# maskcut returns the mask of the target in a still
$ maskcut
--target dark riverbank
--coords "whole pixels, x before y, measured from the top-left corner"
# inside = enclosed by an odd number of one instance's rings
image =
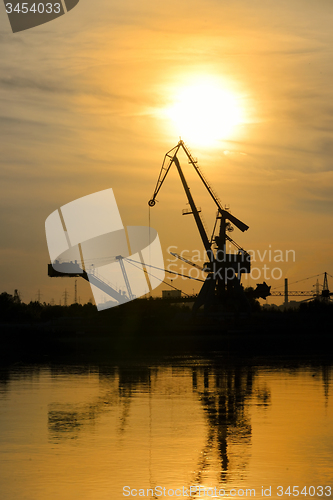
[[[252,357],[281,355],[332,358],[333,332],[333,320],[331,308],[318,313],[314,311],[292,312],[258,312],[249,316],[233,315],[215,316],[207,318],[202,315],[192,318],[189,312],[170,305],[164,310],[127,310],[125,306],[101,313],[81,310],[82,314],[71,315],[71,308],[67,308],[62,316],[46,320],[24,321],[8,321],[1,325],[1,362],[14,361],[38,360],[46,358],[55,358],[59,356],[72,357],[84,360],[104,359],[134,358],[138,355],[181,355],[191,352],[203,355],[216,350],[232,354],[239,354]]]
[[[239,314],[231,312],[206,316],[202,313],[193,318],[189,309],[160,300],[138,300],[122,306],[100,312],[91,304],[81,305],[75,304],[69,307],[53,306],[37,303],[23,304],[8,296],[4,298],[2,293],[1,324],[0,338],[2,347],[0,357],[1,363],[11,360],[16,361],[37,360],[61,356],[81,358],[85,360],[100,358],[110,359],[123,357],[134,358],[137,354],[158,355],[180,355],[190,352],[203,354],[217,350],[229,353],[238,353],[251,356],[289,355],[294,356],[332,357],[333,337],[333,304],[321,302],[306,304],[297,311],[266,311],[259,308],[251,314]]]

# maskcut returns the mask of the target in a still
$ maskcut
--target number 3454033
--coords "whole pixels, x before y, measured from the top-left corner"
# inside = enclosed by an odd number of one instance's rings
[[[293,486],[294,487],[289,486],[286,488],[279,486],[277,488],[277,496],[282,496],[286,495],[291,496],[311,496],[309,497],[316,496],[331,496],[331,486],[307,486],[309,487]]]
[[[61,13],[61,5],[59,2],[55,3],[47,2],[49,3],[33,3],[29,8],[29,4],[25,2],[21,3],[6,3],[6,11],[8,14],[16,12],[17,13],[24,13],[22,14],[31,13],[37,14],[48,13],[48,14],[55,13]]]

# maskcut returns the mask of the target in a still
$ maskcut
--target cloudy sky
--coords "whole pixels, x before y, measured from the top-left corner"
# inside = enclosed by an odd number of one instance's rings
[[[82,196],[112,187],[125,225],[148,225],[149,216],[147,203],[153,193],[164,154],[177,144],[181,134],[224,204],[251,228],[245,233],[233,232],[232,237],[243,247],[263,254],[267,250],[295,250],[295,262],[266,262],[267,267],[281,267],[283,278],[269,281],[273,288],[282,285],[284,276],[296,281],[328,271],[333,276],[332,256],[333,190],[333,6],[331,0],[183,0],[147,1],[81,0],[77,7],[64,16],[39,27],[13,34],[3,5],[0,24],[1,56],[0,88],[1,166],[1,251],[0,290],[11,293],[18,288],[25,302],[35,299],[39,289],[43,300],[58,302],[66,287],[74,299],[74,284],[72,279],[52,279],[47,276],[48,252],[45,239],[45,218],[60,206]],[[181,215],[186,201],[177,173],[171,171],[158,197],[159,203],[150,211],[151,225],[158,231],[168,265],[167,248],[172,245],[177,253],[186,250],[189,258],[202,247],[193,220]],[[195,175],[184,160],[184,169],[196,202],[200,206],[209,231],[213,228],[216,210]],[[88,283],[79,282],[79,294],[84,301],[91,296]],[[198,291],[198,284],[173,281],[187,292]],[[315,278],[293,287],[310,290]]]

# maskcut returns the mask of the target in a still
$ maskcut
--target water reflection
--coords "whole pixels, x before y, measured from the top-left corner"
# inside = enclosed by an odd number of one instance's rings
[[[219,481],[225,484],[231,476],[239,475],[239,479],[244,479],[244,474],[249,458],[249,447],[251,443],[251,424],[247,404],[254,395],[265,408],[270,404],[270,393],[267,388],[258,386],[254,388],[254,380],[257,372],[253,366],[244,367],[240,366],[217,366],[201,369],[193,368],[192,375],[193,389],[201,402],[208,424],[207,440],[201,455],[201,459],[198,465],[198,471],[195,478],[195,484],[202,484],[205,480],[205,473],[211,469],[212,458],[214,454],[218,457]],[[230,468],[230,456],[229,450],[233,447],[237,447],[237,453],[232,454],[233,463]]]
[[[0,397],[4,397],[5,396],[8,389],[8,383],[10,379],[10,374],[9,370],[0,370]]]
[[[322,367],[322,376],[324,391],[326,403],[326,405],[328,404],[329,392],[329,388],[331,373],[331,366],[325,365],[323,366]]]
[[[200,404],[207,423],[205,440],[192,481],[196,484],[202,484],[205,480],[206,473],[212,471],[212,466],[219,471],[219,480],[222,484],[236,477],[243,479],[250,456],[249,449],[251,442],[251,422],[248,403],[253,399],[257,405],[265,409],[270,405],[270,392],[268,388],[255,382],[257,369],[252,366],[201,366],[191,367],[174,367],[171,371],[164,367],[137,367],[99,368],[98,376],[103,388],[103,393],[82,404],[74,403],[50,403],[48,410],[48,426],[50,438],[53,442],[64,439],[77,439],[84,427],[87,433],[88,427],[93,427],[100,416],[118,406],[118,423],[115,431],[119,434],[125,433],[130,416],[131,400],[138,395],[148,394],[149,398],[153,395],[167,393],[174,395],[184,393],[184,380],[191,381],[192,393]],[[63,375],[63,367],[61,371],[52,369],[52,377]],[[173,381],[172,389],[167,387],[170,383],[170,377]]]
[[[227,493],[234,487],[254,487],[258,494],[262,484],[273,485],[288,483],[307,484],[329,481],[333,456],[333,431],[331,427],[329,390],[332,377],[331,365],[298,366],[290,363],[262,366],[242,360],[185,358],[168,360],[163,363],[148,365],[88,366],[15,367],[2,372],[0,383],[4,397],[0,399],[1,484],[5,486],[3,500],[13,499],[14,483],[21,492],[32,491],[32,483],[40,484],[40,492],[25,496],[30,500],[79,498],[89,500],[92,491],[97,499],[122,498],[122,487],[127,484],[135,488],[154,488],[159,485],[171,488],[196,486],[224,488]],[[14,482],[18,459],[22,468],[20,481]],[[61,478],[59,485],[55,477]]]
[[[55,441],[61,439],[77,439],[83,426],[92,426],[101,414],[109,412],[113,407],[117,406],[121,408],[119,419],[118,432],[122,434],[125,430],[130,411],[131,400],[133,393],[149,391],[150,383],[150,369],[146,367],[128,368],[102,367],[92,369],[92,373],[97,373],[102,386],[105,388],[102,395],[95,397],[87,403],[83,404],[59,403],[50,403],[48,413],[48,426],[50,434],[50,438]],[[56,377],[60,374],[64,375],[64,367],[51,369],[52,377]],[[68,375],[72,373],[78,374],[77,368],[69,368]],[[91,370],[81,368],[80,374],[89,374]]]

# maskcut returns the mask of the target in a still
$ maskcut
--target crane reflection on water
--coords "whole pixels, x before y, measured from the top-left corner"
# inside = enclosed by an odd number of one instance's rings
[[[54,442],[65,439],[79,439],[82,430],[88,431],[95,426],[104,414],[117,410],[118,425],[110,431],[125,439],[128,425],[133,426],[134,411],[130,411],[133,399],[144,395],[148,397],[149,411],[149,436],[157,416],[152,414],[152,402],[156,397],[160,398],[165,391],[167,397],[170,392],[180,394],[191,391],[202,410],[206,436],[203,441],[204,445],[200,451],[193,450],[193,460],[197,465],[192,475],[191,484],[203,484],[213,472],[219,471],[219,482],[224,483],[232,477],[244,478],[250,454],[249,449],[251,442],[251,423],[247,404],[254,399],[263,409],[270,405],[270,393],[266,386],[261,386],[256,380],[257,370],[254,366],[232,365],[204,365],[200,363],[191,367],[163,367],[136,367],[98,368],[98,376],[103,388],[100,394],[84,404],[55,402],[49,405],[48,414],[49,439]],[[153,439],[150,444],[149,458],[149,468],[154,470],[154,460],[150,457],[157,455]],[[190,426],[190,420],[184,419],[184,415],[175,415],[175,426]],[[154,473],[151,471],[151,482],[154,483]]]
[[[280,380],[281,366],[254,365],[250,360],[238,360],[224,356],[213,359],[196,358],[176,359],[149,365],[145,363],[120,364],[112,367],[104,366],[86,367],[80,374],[63,369],[51,367],[51,377],[81,388],[83,392],[71,400],[66,390],[54,393],[64,397],[62,403],[58,398],[48,405],[48,437],[52,445],[61,443],[72,446],[70,440],[77,440],[75,450],[82,439],[83,451],[87,443],[87,436],[97,436],[103,443],[104,454],[97,458],[103,462],[107,459],[112,465],[120,462],[127,468],[122,477],[137,478],[148,488],[155,492],[163,479],[179,486],[208,488],[217,484],[228,493],[236,485],[248,484],[252,476],[252,456],[256,451],[256,441],[251,431],[254,427],[258,433],[258,421],[267,421],[267,410],[272,417],[271,380],[276,391],[276,380]],[[282,367],[282,373],[293,379],[299,375],[313,389],[321,382],[326,405],[328,401],[331,372],[331,364],[315,364],[304,367],[289,362]],[[94,380],[94,390],[85,392],[86,380],[90,378]]]

